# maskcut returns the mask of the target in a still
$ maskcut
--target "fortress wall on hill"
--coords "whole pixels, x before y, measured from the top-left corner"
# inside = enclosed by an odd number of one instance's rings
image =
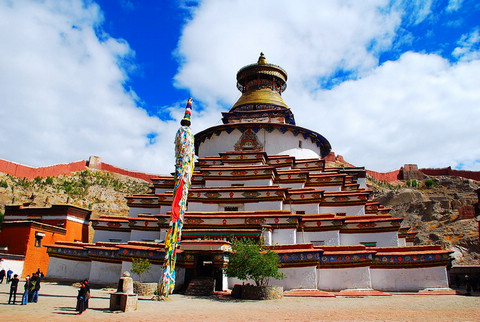
[[[101,170],[128,176],[148,181],[156,175],[126,170],[106,163],[101,162],[101,158],[95,157],[94,162],[92,162],[92,156],[89,161],[78,161],[66,164],[60,164],[44,167],[38,167],[38,168],[26,166],[9,161],[0,159],[0,172],[19,178],[33,179],[37,177],[47,178],[48,177],[55,177],[61,175],[68,175],[75,172],[82,171],[89,168]]]
[[[428,168],[420,169],[418,170],[427,175],[434,176],[457,176],[466,178],[478,181],[480,181],[480,171],[476,171],[456,170],[450,168],[452,167],[448,167],[446,168]]]
[[[138,172],[131,171],[119,168],[109,164],[105,163],[101,163],[101,170],[107,171],[124,175],[141,179],[146,181],[150,181],[150,178],[155,177],[155,175]]]
[[[78,161],[66,164],[59,164],[51,166],[44,167],[40,167],[36,168],[27,166],[4,160],[0,160],[0,172],[6,173],[6,174],[20,178],[34,179],[36,177],[53,177],[58,176],[64,174],[68,174],[86,169],[86,161]]]
[[[396,181],[400,180],[401,178],[402,173],[400,169],[384,173],[372,171],[370,170],[366,170],[367,174],[379,181],[393,182]]]

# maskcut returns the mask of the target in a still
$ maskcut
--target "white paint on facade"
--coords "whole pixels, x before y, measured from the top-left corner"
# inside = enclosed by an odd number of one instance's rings
[[[273,245],[278,244],[282,245],[283,244],[288,244],[293,245],[291,244],[296,244],[296,229],[292,228],[288,228],[290,229],[275,229],[272,234],[272,243]]]
[[[89,281],[90,283],[109,284],[114,284],[118,283],[122,273],[122,263],[115,263],[101,262],[93,260],[91,262]]]
[[[436,267],[417,268],[397,269],[385,269],[371,268],[372,288],[382,291],[417,291],[429,288],[448,288],[448,280],[446,268],[445,266],[438,266]]]
[[[131,276],[134,281],[138,281],[148,283],[158,283],[161,279],[163,275],[163,269],[162,265],[155,264],[151,264],[151,268],[146,272],[142,274],[141,278],[136,274],[132,272],[132,262],[128,261],[123,261],[122,264],[121,269],[121,273],[125,272],[126,271],[130,272]]]
[[[155,240],[159,240],[160,238],[160,232],[159,230],[153,231],[148,231],[138,230],[132,229],[129,240],[136,241],[154,242]]]
[[[285,275],[285,278],[280,280],[275,279],[271,279],[270,284],[278,286],[283,286],[284,290],[297,289],[316,289],[317,285],[317,279],[316,266],[312,265],[313,266],[302,267],[282,268],[278,270]]]
[[[297,243],[311,243],[317,246],[324,245],[335,246],[340,245],[340,234],[338,230],[334,230],[330,231],[325,231],[311,232],[297,231]]]
[[[2,259],[0,255],[0,270],[4,269],[6,273],[10,268],[13,272],[12,276],[13,278],[13,274],[18,274],[20,279],[20,276],[22,276],[24,267],[24,260],[19,260],[13,259],[3,258]],[[25,272],[26,274],[30,274],[32,272]]]
[[[258,141],[264,146],[263,151],[270,155],[286,155],[293,156],[299,159],[305,159],[320,158],[320,148],[309,139],[303,139],[302,135],[294,136],[292,132],[288,131],[283,134],[277,129],[276,129],[270,133],[261,128],[256,134]],[[236,129],[230,134],[223,130],[219,135],[212,135],[208,140],[207,137],[203,143],[199,146],[198,157],[202,158],[210,156],[217,155],[226,151],[234,151],[234,146],[239,140],[241,136],[241,132]],[[300,141],[302,141],[302,148],[292,148],[292,146],[298,146]]]
[[[334,269],[327,268],[317,269],[317,273],[318,289],[328,291],[338,291],[346,289],[371,289],[372,287],[370,273],[370,269],[367,265],[366,267],[338,268],[332,268]]]
[[[289,210],[294,214],[298,212],[298,211],[303,212],[306,214],[318,214],[319,212],[319,204],[317,203],[306,204],[308,203],[304,204],[284,204],[284,209],[282,210]]]
[[[357,245],[361,244],[365,242],[367,243],[376,242],[376,247],[393,247],[398,246],[398,231],[393,231],[391,232],[365,233],[340,233],[340,245]]]
[[[205,179],[205,187],[229,187],[233,185],[243,184],[245,186],[272,186],[273,184],[273,180],[271,179],[267,179],[245,180],[211,180]]]
[[[111,242],[124,243],[129,241],[130,239],[130,231],[119,231],[99,230],[95,230],[95,233],[93,242],[95,243],[104,241],[105,242]]]
[[[347,217],[348,216],[360,216],[365,215],[365,208],[362,204],[357,206],[353,205],[354,206],[342,206],[336,207],[320,206],[319,209],[319,213],[345,213]]]
[[[55,279],[67,280],[72,281],[78,281],[86,279],[89,279],[90,275],[91,261],[80,261],[61,258],[54,257],[50,257],[50,260],[47,274],[48,278]]]

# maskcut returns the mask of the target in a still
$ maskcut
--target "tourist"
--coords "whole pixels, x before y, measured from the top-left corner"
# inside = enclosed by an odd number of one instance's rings
[[[4,269],[3,268],[0,272],[0,284],[4,282],[3,281],[5,277],[6,273]]]
[[[89,300],[91,296],[90,291],[90,287],[88,283],[88,281],[86,278],[83,282],[85,286],[86,290],[85,305],[85,309],[87,309],[88,308]]]
[[[10,294],[8,302],[9,305],[11,302],[12,296],[13,294],[13,303],[11,304],[15,304],[17,291],[18,283],[19,281],[18,276],[16,273],[12,279],[10,279],[11,284],[10,287]]]
[[[22,305],[26,305],[28,302],[29,298],[29,294],[31,286],[30,276],[28,274],[26,277],[24,288],[24,293],[22,297]]]
[[[34,272],[32,279],[31,278],[32,285],[31,289],[32,291],[32,295],[31,302],[37,303],[38,302],[38,298],[40,287],[41,278],[40,278],[39,274],[35,273]]]
[[[87,300],[87,295],[89,288],[89,286],[85,284],[85,280],[80,283],[80,288],[78,292],[76,310],[79,312],[76,314],[82,314],[86,309],[88,298]]]
[[[6,283],[8,284],[10,282],[12,274],[13,274],[13,271],[10,269],[8,269],[7,274],[7,278]]]

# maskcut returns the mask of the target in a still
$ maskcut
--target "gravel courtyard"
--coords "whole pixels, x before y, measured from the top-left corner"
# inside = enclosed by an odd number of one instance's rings
[[[0,287],[0,321],[69,321],[73,320],[96,321],[263,321],[480,321],[480,297],[478,293],[473,296],[455,295],[413,295],[367,296],[309,297],[286,297],[280,300],[260,301],[234,300],[229,296],[195,297],[174,294],[166,301],[160,302],[142,298],[138,301],[138,310],[134,312],[109,312],[109,294],[115,290],[93,289],[89,309],[81,315],[76,315],[75,309],[77,288],[67,285],[60,285],[53,283],[42,283],[39,302],[21,306],[21,293],[17,298],[17,305],[7,305],[9,286],[3,283]],[[18,288],[23,291],[23,281],[21,281]]]

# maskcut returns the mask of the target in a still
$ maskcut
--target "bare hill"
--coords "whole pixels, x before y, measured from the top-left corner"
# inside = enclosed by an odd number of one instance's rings
[[[423,181],[399,182],[392,184],[376,181],[369,178],[368,183],[373,192],[373,199],[392,209],[390,215],[404,218],[402,225],[412,227],[418,234],[414,244],[423,245],[431,244],[440,245],[446,249],[453,250],[454,264],[478,264],[480,259],[480,252],[478,224],[472,216],[465,215],[473,210],[473,205],[478,202],[475,190],[479,188],[479,182],[459,177],[432,177]]]

